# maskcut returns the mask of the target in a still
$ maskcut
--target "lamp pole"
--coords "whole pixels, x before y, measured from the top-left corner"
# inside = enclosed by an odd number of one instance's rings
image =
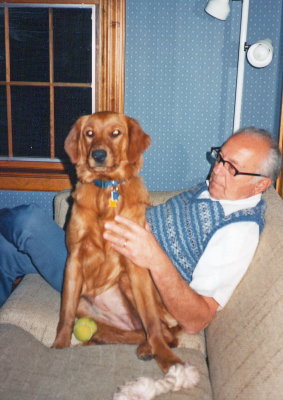
[[[235,104],[234,111],[233,132],[239,129],[241,125],[241,117],[243,94],[244,81],[245,61],[246,57],[245,46],[247,38],[248,19],[249,11],[249,0],[242,0],[242,9],[241,18],[240,37],[238,59],[237,76],[236,85]]]

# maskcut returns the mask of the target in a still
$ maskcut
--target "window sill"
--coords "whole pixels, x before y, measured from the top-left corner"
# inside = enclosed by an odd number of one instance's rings
[[[51,163],[47,162],[15,161],[0,161],[0,190],[36,191],[57,192],[64,189],[71,189],[75,180],[75,174],[73,168],[70,164],[64,164],[60,162]]]

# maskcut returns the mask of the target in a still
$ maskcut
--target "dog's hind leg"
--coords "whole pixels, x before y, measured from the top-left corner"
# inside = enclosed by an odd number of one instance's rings
[[[162,371],[167,372],[172,365],[179,364],[183,364],[183,361],[173,353],[173,352],[169,347],[164,335],[155,296],[155,288],[151,278],[147,270],[134,265],[128,262],[127,266],[134,296],[138,312],[144,327],[150,347],[143,345],[138,350],[138,356],[142,358],[149,358],[149,349],[151,348],[152,355],[156,360]]]
[[[143,343],[146,339],[144,331],[142,330],[127,331],[113,326],[108,325],[102,322],[98,322],[98,330],[89,341],[83,343],[83,345],[107,344],[117,344],[121,343],[128,344],[138,344]]]

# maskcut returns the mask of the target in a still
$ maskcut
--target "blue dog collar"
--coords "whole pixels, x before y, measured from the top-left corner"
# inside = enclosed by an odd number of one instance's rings
[[[122,183],[126,181],[125,180],[121,181],[112,180],[112,181],[99,180],[97,179],[98,180],[93,180],[94,185],[98,186],[97,187],[105,189],[105,188],[112,187],[112,188],[109,201],[109,206],[112,207],[117,207],[118,202],[120,197],[120,194],[118,190],[118,186]]]
[[[113,180],[110,181],[100,180],[97,179],[92,182],[98,187],[101,188],[107,188],[111,186],[114,187],[118,186],[120,183],[119,181]]]

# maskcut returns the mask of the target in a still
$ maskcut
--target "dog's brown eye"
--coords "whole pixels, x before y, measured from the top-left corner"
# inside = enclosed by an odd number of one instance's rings
[[[86,130],[86,136],[90,138],[94,136],[94,132],[92,130],[88,130],[87,132]]]
[[[115,130],[111,133],[112,138],[113,137],[116,137],[120,135],[121,133],[121,131],[117,129]]]

